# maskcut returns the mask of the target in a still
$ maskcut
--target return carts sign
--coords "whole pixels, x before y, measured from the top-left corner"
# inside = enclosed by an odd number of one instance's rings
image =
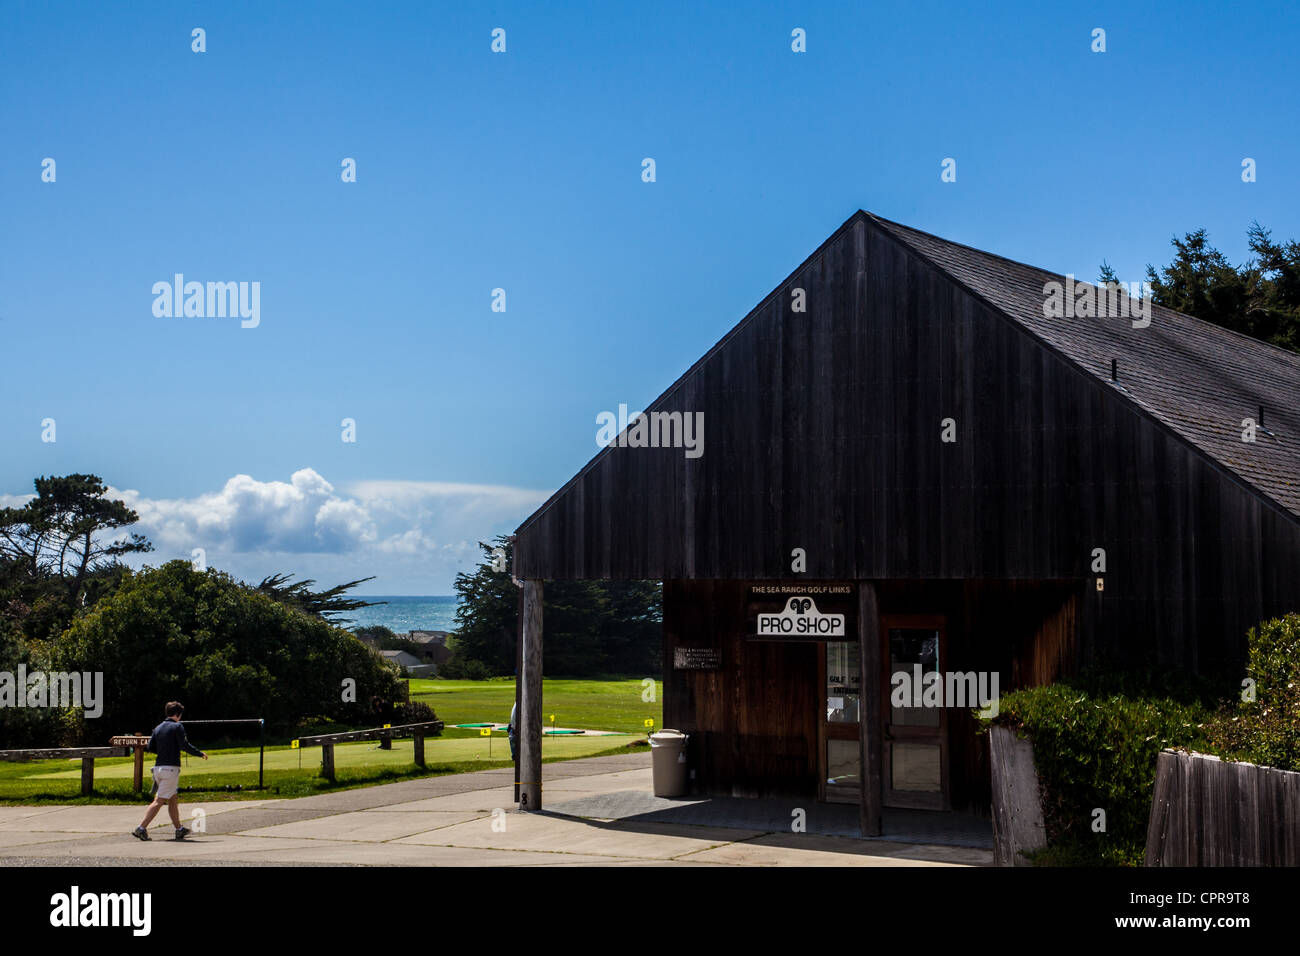
[[[853,585],[756,585],[751,588],[750,600],[752,627],[750,639],[784,641],[843,641],[849,639],[850,630],[849,609],[855,604]]]

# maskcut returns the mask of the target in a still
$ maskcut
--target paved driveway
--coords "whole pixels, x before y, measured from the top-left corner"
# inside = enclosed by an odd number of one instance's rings
[[[906,865],[990,865],[991,853],[985,849],[855,839],[819,834],[662,822],[630,816],[604,820],[562,813],[520,813],[513,808],[511,769],[436,777],[290,800],[181,804],[186,822],[196,808],[203,811],[204,829],[180,844],[170,840],[170,823],[164,811],[151,830],[152,842],[141,842],[128,835],[143,813],[143,807],[0,807],[0,865],[400,865],[423,866],[723,865],[901,866]],[[602,806],[599,796],[651,791],[648,753],[553,762],[544,766],[545,798],[550,807]]]

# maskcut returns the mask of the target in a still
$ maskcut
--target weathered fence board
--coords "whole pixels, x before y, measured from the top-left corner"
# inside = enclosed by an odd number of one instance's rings
[[[299,747],[317,746],[327,743],[333,744],[338,743],[410,736],[417,734],[426,735],[436,735],[442,731],[444,723],[441,719],[427,722],[321,735],[299,737]]]
[[[1294,866],[1300,864],[1300,774],[1246,763],[1225,762],[1211,755],[1166,751],[1158,754],[1155,786],[1149,822],[1145,858],[1146,866]]]
[[[1046,834],[1038,779],[1033,760],[1033,747],[1030,741],[1018,738],[1014,730],[1006,727],[995,726],[990,729],[990,753],[992,774],[994,838],[994,858],[996,866],[1022,866],[1028,863],[1021,853],[1040,849],[1046,845]]]
[[[76,747],[70,748],[19,749],[15,750],[0,750],[0,760],[15,761],[20,762],[51,759],[104,758],[125,756],[127,752],[125,747]]]

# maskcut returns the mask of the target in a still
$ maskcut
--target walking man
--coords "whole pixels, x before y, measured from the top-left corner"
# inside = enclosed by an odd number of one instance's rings
[[[179,702],[171,701],[165,705],[165,720],[154,728],[146,749],[158,755],[152,771],[157,794],[148,808],[141,824],[133,832],[133,836],[145,841],[149,841],[148,826],[165,804],[175,829],[175,839],[180,840],[190,833],[190,829],[181,824],[179,812],[178,784],[180,772],[180,753],[182,749],[207,761],[208,755],[189,743],[181,721],[184,708]]]

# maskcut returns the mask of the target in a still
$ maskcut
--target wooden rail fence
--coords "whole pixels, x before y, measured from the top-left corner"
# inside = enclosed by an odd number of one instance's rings
[[[392,738],[410,736],[414,738],[414,762],[421,767],[425,767],[424,736],[435,736],[443,730],[444,722],[440,720],[427,722],[298,738],[299,747],[322,746],[322,776],[331,780],[335,780],[334,745],[338,743],[367,740],[380,740],[382,749],[390,749]]]
[[[48,759],[81,759],[81,795],[90,795],[93,789],[94,759],[104,757],[116,757],[125,756],[127,752],[126,747],[86,747],[84,748],[60,748],[0,750],[0,760],[17,761],[28,761]]]

